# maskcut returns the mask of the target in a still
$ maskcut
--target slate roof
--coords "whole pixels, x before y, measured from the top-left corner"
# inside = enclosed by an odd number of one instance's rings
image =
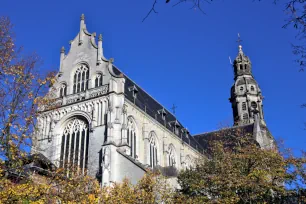
[[[113,71],[118,75],[123,74],[125,81],[125,96],[130,102],[134,103],[133,90],[134,85],[137,91],[137,95],[135,99],[135,105],[146,113],[158,122],[169,130],[174,133],[174,126],[176,125],[179,130],[179,134],[175,134],[175,135],[194,148],[203,154],[203,148],[194,137],[192,137],[190,133],[185,134],[186,130],[183,125],[179,122],[175,116],[159,103],[151,96],[147,93],[139,86],[118,69],[117,67],[113,66]],[[165,120],[163,120],[161,112],[162,110],[166,113]]]
[[[254,128],[254,124],[253,123],[248,125],[229,127],[231,128],[226,128],[215,131],[199,134],[193,136],[201,145],[203,148],[207,149],[209,141],[213,140],[217,140],[223,138],[227,136],[237,136],[243,134],[249,134],[253,135]]]

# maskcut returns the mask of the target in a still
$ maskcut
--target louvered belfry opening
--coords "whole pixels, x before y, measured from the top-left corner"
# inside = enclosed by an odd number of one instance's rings
[[[62,135],[61,149],[60,160],[60,168],[66,168],[72,166],[78,166],[84,174],[84,170],[87,169],[88,161],[88,153],[89,137],[89,133],[88,122],[81,118],[75,117],[70,119],[64,128]]]

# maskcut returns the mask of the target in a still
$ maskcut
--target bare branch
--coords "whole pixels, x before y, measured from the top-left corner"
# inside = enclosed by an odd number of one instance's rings
[[[151,13],[152,11],[157,14],[158,13],[155,9],[155,6],[157,2],[157,0],[154,0],[154,2],[151,9],[150,10],[147,14],[142,21],[143,22],[146,20]]]

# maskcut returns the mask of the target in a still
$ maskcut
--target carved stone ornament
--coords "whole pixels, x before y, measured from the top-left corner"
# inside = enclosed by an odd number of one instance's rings
[[[105,94],[108,93],[108,87],[110,86],[106,85],[103,85],[105,86],[101,86],[101,87],[90,90],[89,91],[89,96],[90,98],[100,96]]]
[[[110,148],[108,147],[106,147],[103,152],[103,162],[102,164],[105,169],[109,169],[110,165],[110,155],[111,157]]]

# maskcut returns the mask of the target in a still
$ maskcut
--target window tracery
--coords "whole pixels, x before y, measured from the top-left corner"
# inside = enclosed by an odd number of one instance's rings
[[[136,158],[137,155],[136,154],[137,139],[136,136],[136,128],[134,123],[132,119],[130,118],[128,118],[128,122],[127,135],[127,142],[130,147],[130,156],[133,156],[131,157]]]
[[[150,149],[150,153],[149,151],[150,159],[150,167],[154,168],[158,163],[157,156],[157,143],[155,135],[152,132],[149,139]]]
[[[75,93],[79,93],[88,89],[89,73],[89,69],[86,65],[82,64],[77,69],[74,75],[73,91],[74,95]]]
[[[185,169],[190,169],[192,165],[191,157],[188,155],[187,157],[186,155],[185,164]]]
[[[172,144],[169,145],[168,154],[168,166],[174,166],[176,165],[175,150]]]
[[[87,168],[88,160],[88,154],[89,134],[88,123],[85,121],[78,118],[72,118],[65,127],[62,134],[61,150],[60,159],[60,167],[63,168],[70,166],[79,166],[80,168],[83,172],[84,174],[84,170]]]
[[[102,86],[103,78],[102,74],[97,74],[96,78],[95,79],[95,87],[99,87]]]
[[[63,97],[67,95],[67,87],[65,83],[63,83],[62,85],[61,83],[60,90],[60,97]]]

